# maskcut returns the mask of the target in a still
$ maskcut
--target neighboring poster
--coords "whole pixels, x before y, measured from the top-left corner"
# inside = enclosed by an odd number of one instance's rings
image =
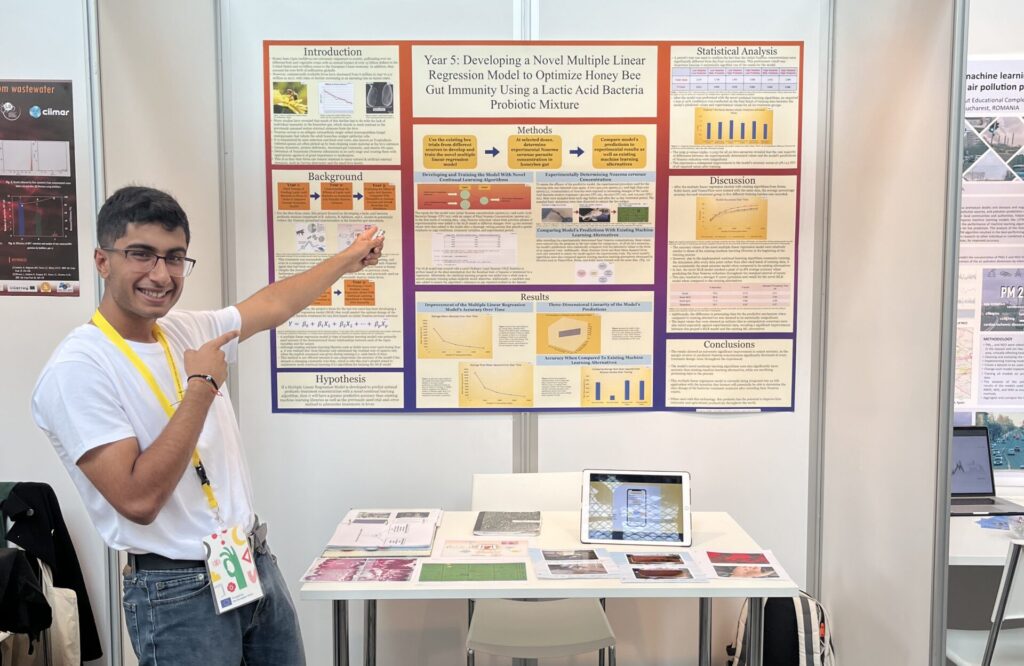
[[[272,335],[274,411],[413,410],[792,410],[796,302],[802,43],[308,43],[267,41],[265,47],[266,140],[271,279],[282,279],[345,247],[347,240],[371,223],[387,230],[386,250],[380,265],[343,279]]]
[[[74,131],[72,83],[65,81],[0,80],[0,296],[78,296],[80,292],[78,248],[78,228],[74,163]]]
[[[970,58],[967,66],[965,88],[965,123],[963,131],[962,185],[954,389],[954,400],[957,424],[987,425],[991,432],[995,469],[1024,469],[1024,328],[1024,150],[1024,56]]]

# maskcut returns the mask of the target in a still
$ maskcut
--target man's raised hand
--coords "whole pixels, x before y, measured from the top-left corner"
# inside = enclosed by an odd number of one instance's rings
[[[367,266],[377,265],[382,252],[384,243],[384,236],[374,237],[378,230],[377,226],[372,226],[362,232],[343,253],[347,254],[351,259],[347,268],[346,273],[356,272]]]
[[[228,373],[228,368],[225,354],[221,347],[240,335],[238,330],[232,330],[217,337],[205,343],[198,350],[185,350],[184,355],[184,361],[186,376],[198,375],[209,375],[213,377],[218,387],[223,385]]]

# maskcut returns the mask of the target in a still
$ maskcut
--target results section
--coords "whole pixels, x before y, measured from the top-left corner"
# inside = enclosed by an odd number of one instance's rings
[[[417,406],[429,408],[531,408],[652,407],[653,298],[651,292],[422,292],[416,298]]]

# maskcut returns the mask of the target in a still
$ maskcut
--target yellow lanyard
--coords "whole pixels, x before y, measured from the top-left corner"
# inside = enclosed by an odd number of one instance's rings
[[[147,383],[169,419],[175,414],[175,407],[169,400],[146,364],[111,325],[97,309],[91,320],[105,335],[128,359]],[[203,492],[210,507],[219,521],[219,506],[197,449],[193,449],[191,463],[199,478]],[[161,329],[154,323],[153,334],[161,346],[172,375],[179,402],[184,399],[184,389],[168,343]]]

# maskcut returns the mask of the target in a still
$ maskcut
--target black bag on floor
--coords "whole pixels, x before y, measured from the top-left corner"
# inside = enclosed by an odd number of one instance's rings
[[[813,597],[802,592],[800,596],[768,598],[764,603],[763,618],[764,637],[762,654],[764,666],[838,666],[831,637],[831,621],[825,608]],[[749,647],[745,633],[748,613],[748,601],[741,606],[735,642],[727,646],[728,666],[746,666]]]

